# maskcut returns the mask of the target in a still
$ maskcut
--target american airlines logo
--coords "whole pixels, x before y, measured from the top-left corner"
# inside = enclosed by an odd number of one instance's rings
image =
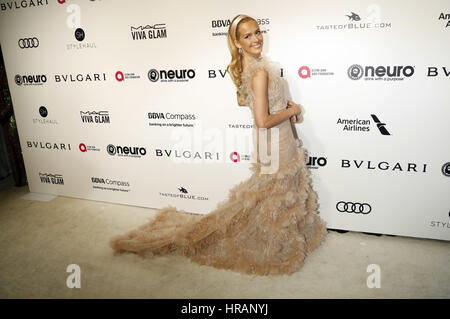
[[[369,132],[371,128],[371,119],[349,118],[338,118],[336,124],[341,125],[342,131],[365,132]],[[387,124],[381,121],[376,114],[371,114],[370,115],[380,134],[385,136],[389,136],[392,134],[388,130],[386,126]]]

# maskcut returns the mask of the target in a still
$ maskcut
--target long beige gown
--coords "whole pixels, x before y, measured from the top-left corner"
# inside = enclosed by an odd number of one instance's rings
[[[273,274],[290,274],[301,269],[307,254],[319,246],[327,234],[326,223],[319,217],[317,195],[312,188],[310,174],[306,166],[306,155],[300,140],[295,138],[290,120],[288,119],[273,128],[259,130],[253,120],[253,138],[254,144],[251,167],[252,175],[229,190],[228,198],[217,204],[216,208],[206,215],[186,213],[170,205],[159,210],[155,218],[136,229],[112,239],[110,244],[115,252],[132,252],[147,257],[164,254],[170,252],[183,254],[199,264],[250,274],[266,275]],[[264,56],[249,62],[241,75],[244,95],[248,106],[253,109],[252,77],[257,68],[263,68],[268,71],[269,79],[268,88],[269,112],[273,114],[286,108],[287,100],[277,65]],[[276,154],[272,142],[272,133],[279,141],[279,154],[278,163],[274,160],[266,164],[266,157],[257,155],[262,142],[258,140],[261,134],[267,142],[267,155]]]

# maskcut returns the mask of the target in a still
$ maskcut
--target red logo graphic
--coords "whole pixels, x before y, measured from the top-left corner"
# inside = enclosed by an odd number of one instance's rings
[[[121,71],[117,71],[115,75],[116,80],[119,81],[119,82],[124,80],[124,75]]]
[[[230,155],[230,159],[234,162],[236,162],[240,161],[240,157],[238,153],[236,152],[232,152]]]
[[[309,68],[310,67],[304,66],[303,66],[299,68],[298,73],[299,76],[304,79],[310,77],[311,77],[311,72]]]

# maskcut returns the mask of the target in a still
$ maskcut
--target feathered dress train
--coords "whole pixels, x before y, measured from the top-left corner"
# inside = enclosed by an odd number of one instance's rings
[[[306,255],[321,244],[327,233],[326,224],[319,216],[319,207],[317,193],[312,189],[310,173],[306,165],[306,153],[299,139],[295,139],[289,119],[272,128],[260,131],[253,122],[254,151],[251,158],[255,159],[251,165],[252,175],[229,190],[228,198],[219,203],[213,211],[205,215],[193,214],[177,209],[171,205],[159,210],[155,218],[136,229],[112,239],[110,244],[115,252],[132,252],[147,257],[174,252],[181,253],[197,263],[248,274],[268,275],[273,274],[290,274],[302,268]],[[251,87],[251,80],[255,71],[260,68],[267,70],[269,77],[268,95],[269,99],[269,112],[273,114],[286,108],[287,101],[277,66],[266,58],[262,57],[251,61],[242,74],[242,82],[248,107],[253,111],[253,97]],[[267,142],[267,154],[276,154],[270,142],[275,138],[279,146],[276,151],[278,158],[274,171],[274,160],[269,163],[259,157],[261,141]]]

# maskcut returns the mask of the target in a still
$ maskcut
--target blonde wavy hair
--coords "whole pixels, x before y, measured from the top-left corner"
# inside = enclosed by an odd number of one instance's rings
[[[237,89],[238,99],[239,103],[243,104],[245,102],[246,98],[245,94],[242,89],[242,82],[241,77],[242,71],[242,56],[239,52],[234,42],[234,35],[232,35],[232,28],[233,22],[241,15],[236,15],[232,20],[229,27],[228,32],[227,40],[229,49],[232,57],[230,62],[227,67],[227,71],[231,78]],[[248,21],[252,20],[258,23],[254,18],[247,16],[240,20],[236,27],[236,39],[238,40],[240,36],[239,33],[239,25]]]

